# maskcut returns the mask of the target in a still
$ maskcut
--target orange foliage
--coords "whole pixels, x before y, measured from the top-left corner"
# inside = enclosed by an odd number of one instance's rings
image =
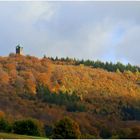
[[[0,84],[8,84],[9,82],[9,77],[8,73],[7,73],[1,69],[0,70]]]
[[[1,118],[5,117],[5,113],[2,111],[0,111],[0,118]]]
[[[29,79],[26,80],[27,91],[32,94],[35,94],[36,92],[36,84],[33,80]]]
[[[37,81],[41,84],[45,86],[46,84],[47,86],[48,78],[47,73],[38,73],[37,77]]]
[[[38,118],[50,124],[68,114],[78,122],[82,128],[82,132],[87,132],[87,130],[89,134],[95,134],[98,138],[98,130],[95,126],[100,119],[104,119],[98,114],[103,114],[108,113],[105,117],[109,120],[117,119],[119,115],[119,105],[125,106],[132,105],[135,103],[139,105],[140,97],[140,82],[138,81],[140,76],[138,72],[136,73],[126,72],[122,73],[108,72],[104,70],[100,69],[96,69],[82,65],[78,66],[69,65],[65,63],[61,62],[54,63],[50,60],[46,59],[39,59],[35,57],[29,56],[23,56],[11,55],[8,57],[0,57],[0,104],[1,109],[8,113],[15,119],[15,117],[29,116]],[[88,110],[87,112],[78,112],[71,113],[67,111],[65,106],[59,106],[52,104],[45,103],[38,100],[29,100],[23,98],[23,99],[16,95],[19,94],[28,93],[35,96],[37,87],[40,84],[49,87],[50,90],[56,92],[60,91],[70,94],[74,92],[80,96],[82,100],[79,102],[85,103]],[[4,112],[0,112],[0,116],[3,116]],[[10,94],[14,92],[16,94]],[[114,127],[114,125],[109,125]],[[112,122],[108,122],[111,124]]]

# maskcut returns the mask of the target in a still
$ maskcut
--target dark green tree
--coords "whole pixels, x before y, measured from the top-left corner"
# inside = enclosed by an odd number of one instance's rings
[[[0,118],[0,132],[10,132],[11,130],[11,126],[8,122],[8,121],[3,118]]]
[[[53,138],[60,139],[75,139],[79,138],[81,134],[80,131],[78,123],[74,121],[70,118],[69,117],[65,117],[65,118],[56,123],[53,130]]]
[[[106,139],[111,138],[112,135],[109,129],[103,126],[101,129],[100,134],[101,138]]]

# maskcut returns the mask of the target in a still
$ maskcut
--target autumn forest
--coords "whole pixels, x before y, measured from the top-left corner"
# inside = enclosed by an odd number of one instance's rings
[[[10,53],[8,57],[0,57],[0,132],[13,133],[27,135],[31,135],[50,138],[124,138],[140,138],[140,67],[131,65],[131,64],[124,65],[119,62],[116,64],[109,62],[104,63],[100,61],[83,60],[79,60],[67,58],[51,58],[44,56],[43,58],[39,58],[32,56],[24,56]],[[26,126],[32,126],[32,131],[27,132]],[[65,131],[61,129],[65,127]]]

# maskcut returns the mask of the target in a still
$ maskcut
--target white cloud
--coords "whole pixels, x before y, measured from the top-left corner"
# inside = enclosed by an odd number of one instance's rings
[[[108,18],[106,18],[99,22],[87,24],[84,25],[79,27],[79,29],[74,36],[75,37],[71,36],[70,37],[66,39],[66,38],[59,40],[58,39],[56,43],[52,42],[50,49],[48,49],[48,54],[51,49],[51,53],[50,54],[54,56],[55,54],[59,56],[67,56],[74,57],[82,59],[82,58],[87,59],[101,59],[105,61],[105,59],[109,61],[111,61],[115,56],[111,56],[113,51],[115,51],[116,47],[115,45],[118,44],[119,39],[117,42],[113,42],[114,44],[112,45],[112,39],[113,41],[112,35],[113,37],[114,31],[118,28],[118,24],[120,23],[115,23],[115,22]]]
[[[0,28],[2,36],[2,38],[0,38],[0,47],[2,51],[3,49],[5,53],[2,54],[8,54],[8,52],[14,51],[14,46],[18,43],[22,44],[24,48],[25,53],[33,55],[42,56],[44,51],[43,47],[45,47],[48,42],[48,32],[44,32],[46,31],[40,29],[37,23],[43,20],[46,21],[52,20],[51,19],[55,13],[56,8],[53,9],[51,3],[47,2],[0,2],[0,17],[1,23]],[[5,49],[2,48],[5,47]],[[41,47],[42,49],[39,48]]]
[[[30,2],[24,2],[18,14],[17,13],[18,18],[17,16],[18,21],[19,19],[23,22],[27,22],[27,23],[39,21],[37,20],[50,20],[54,13],[54,7],[53,9],[51,3],[47,2],[36,1],[32,1]]]

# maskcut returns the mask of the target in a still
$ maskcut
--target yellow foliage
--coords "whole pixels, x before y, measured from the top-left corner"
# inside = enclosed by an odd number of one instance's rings
[[[70,94],[74,91],[76,91],[78,95],[86,96],[91,93],[95,95],[99,92],[95,92],[95,91],[99,91],[102,93],[107,93],[104,95],[109,96],[126,96],[130,94],[128,93],[134,93],[131,95],[139,96],[140,87],[138,86],[137,82],[139,78],[138,73],[138,71],[136,74],[129,71],[127,71],[123,73],[117,72],[118,73],[112,72],[108,72],[102,69],[97,69],[89,67],[82,65],[78,66],[70,65],[66,65],[59,63],[54,63],[50,60],[46,59],[39,59],[34,57],[28,56],[14,56],[10,57],[1,57],[0,79],[0,83],[2,84],[6,84],[15,88],[17,92],[21,92],[26,90],[27,92],[35,94],[36,90],[37,84],[42,84],[40,85],[48,86],[51,91],[53,91],[57,92],[61,90],[61,91],[66,92],[66,90]],[[12,85],[16,85],[15,87]]]
[[[26,80],[27,91],[32,94],[35,94],[36,92],[36,84],[33,80],[29,79]]]

